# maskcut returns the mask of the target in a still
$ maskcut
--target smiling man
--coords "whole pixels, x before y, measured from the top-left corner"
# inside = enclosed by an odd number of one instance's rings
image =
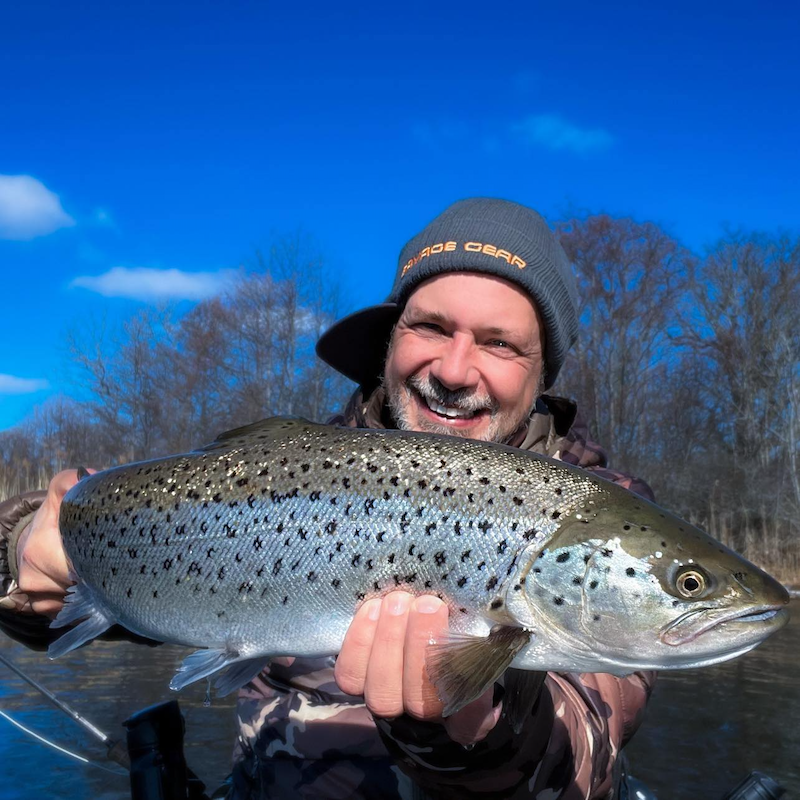
[[[501,714],[509,686],[498,685],[455,714],[443,720],[442,705],[425,671],[425,653],[430,641],[448,629],[448,606],[437,597],[396,592],[364,602],[350,627],[338,659],[278,660],[240,692],[238,707],[240,730],[227,798],[317,798],[605,798],[614,795],[620,750],[638,725],[654,677],[638,672],[630,676],[549,674],[530,714],[516,731]],[[317,344],[320,357],[360,385],[343,413],[332,421],[343,425],[374,428],[391,427],[492,441],[563,459],[650,496],[647,485],[607,469],[603,450],[589,441],[572,402],[542,393],[552,385],[577,334],[576,285],[567,257],[543,219],[531,209],[502,200],[475,198],[454,203],[402,250],[394,286],[386,303],[360,311],[336,323]],[[78,478],[74,470],[57,474],[47,491],[0,503],[0,573],[7,596],[0,599],[0,627],[31,646],[41,646],[54,636],[44,618],[57,614],[70,579],[57,527],[59,502]]]

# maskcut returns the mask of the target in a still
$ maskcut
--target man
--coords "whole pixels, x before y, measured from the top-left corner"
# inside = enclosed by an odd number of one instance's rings
[[[239,694],[240,731],[230,797],[453,797],[599,798],[612,796],[618,752],[636,728],[652,682],[652,674],[636,674],[622,680],[608,675],[549,675],[532,713],[517,734],[502,716],[503,688],[500,684],[447,720],[424,668],[425,647],[447,627],[447,607],[439,598],[397,592],[365,602],[352,622],[338,659],[289,659],[272,665]],[[649,496],[646,485],[606,469],[602,450],[588,441],[571,402],[542,394],[554,381],[577,332],[576,286],[564,252],[542,218],[532,210],[507,201],[476,198],[455,203],[405,246],[388,303],[361,311],[335,324],[318,342],[319,356],[360,385],[337,424],[365,427],[393,427],[501,442],[583,466]],[[73,470],[55,477],[47,494],[13,499],[0,510],[0,524],[8,533],[6,596],[0,624],[32,645],[51,636],[41,621],[58,612],[69,578],[56,524],[60,499],[77,478]]]

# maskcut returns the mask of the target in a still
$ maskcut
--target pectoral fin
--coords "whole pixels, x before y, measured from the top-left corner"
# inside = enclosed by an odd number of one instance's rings
[[[443,716],[448,717],[477,698],[503,674],[519,651],[530,641],[531,632],[518,627],[506,626],[495,626],[486,638],[465,634],[449,633],[429,646],[426,656],[426,664],[428,675],[444,704]]]
[[[547,672],[514,669],[510,669],[505,673],[503,681],[505,693],[503,699],[503,713],[515,734],[519,734],[525,721],[531,714],[542,689]]]

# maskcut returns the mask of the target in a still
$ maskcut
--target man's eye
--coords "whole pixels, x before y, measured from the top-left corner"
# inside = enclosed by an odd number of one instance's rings
[[[421,330],[439,333],[443,332],[443,329],[438,324],[429,322],[420,322],[415,325],[416,328]]]
[[[496,339],[488,342],[489,346],[497,347],[503,349],[507,349],[511,347],[509,343],[503,340]]]

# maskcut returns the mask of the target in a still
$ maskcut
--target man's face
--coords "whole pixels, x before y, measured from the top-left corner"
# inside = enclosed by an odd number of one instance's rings
[[[543,362],[543,330],[538,313],[530,297],[514,284],[500,278],[474,273],[458,273],[438,276],[423,283],[410,296],[392,337],[385,367],[384,382],[390,407],[400,429],[464,436],[468,438],[502,442],[509,438],[530,413],[540,390]]]

